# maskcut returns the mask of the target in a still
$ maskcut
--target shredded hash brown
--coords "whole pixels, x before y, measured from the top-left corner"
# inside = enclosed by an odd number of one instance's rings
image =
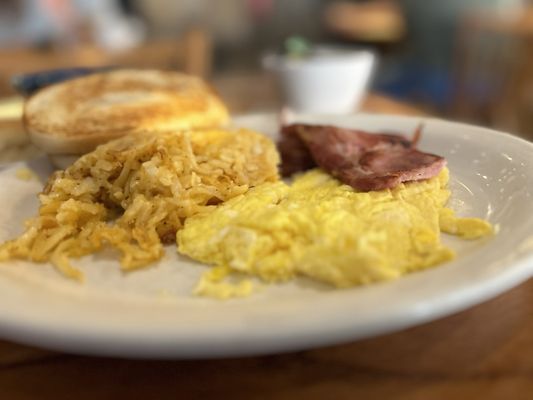
[[[163,242],[174,242],[176,233],[183,225],[185,219],[196,214],[209,211],[217,204],[244,193],[253,186],[278,180],[277,167],[279,156],[272,141],[259,133],[242,129],[237,131],[213,130],[134,135],[121,138],[100,146],[94,151],[82,157],[70,167],[53,175],[39,197],[40,203],[39,215],[26,223],[26,231],[18,238],[0,246],[0,260],[19,258],[39,262],[50,262],[67,277],[82,280],[82,272],[71,265],[69,260],[95,252],[108,244],[120,250],[122,269],[129,270],[142,267],[160,258],[163,253]]]

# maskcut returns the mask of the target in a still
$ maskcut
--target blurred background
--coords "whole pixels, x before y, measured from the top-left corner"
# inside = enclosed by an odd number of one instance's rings
[[[531,139],[533,134],[533,3],[527,0],[290,0],[0,0],[0,97],[14,95],[9,79],[17,73],[70,66],[121,65],[181,70],[205,77],[214,85],[234,113],[239,113],[278,108],[280,102],[279,93],[270,76],[262,70],[260,60],[265,51],[279,48],[288,36],[299,35],[314,43],[329,43],[373,49],[380,57],[370,90],[387,98],[399,100],[432,114],[503,129]]]

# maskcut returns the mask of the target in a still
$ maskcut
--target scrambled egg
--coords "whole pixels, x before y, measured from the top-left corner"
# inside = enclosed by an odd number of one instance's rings
[[[247,296],[254,290],[251,279],[231,279],[238,275],[256,277],[265,282],[283,282],[300,275],[341,288],[398,278],[406,273],[427,268],[454,258],[454,252],[439,241],[441,231],[472,239],[489,235],[494,231],[488,222],[473,218],[457,218],[451,209],[444,208],[450,194],[447,188],[449,170],[445,169],[438,176],[426,181],[403,184],[392,190],[369,192],[358,192],[319,170],[313,170],[297,178],[291,186],[281,182],[266,183],[251,189],[246,193],[227,201],[208,214],[193,216],[187,220],[183,229],[177,233],[178,251],[204,263],[216,266],[205,274],[195,289],[195,294],[219,298]]]

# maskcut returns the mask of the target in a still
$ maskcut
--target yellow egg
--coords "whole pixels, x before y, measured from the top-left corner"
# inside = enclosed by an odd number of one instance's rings
[[[190,217],[177,236],[179,252],[218,268],[204,276],[195,290],[196,294],[221,298],[247,295],[252,291],[249,280],[234,283],[234,288],[224,279],[234,273],[256,277],[265,282],[282,282],[299,275],[308,277],[340,288],[397,278],[409,272],[424,269],[452,259],[455,253],[440,242],[440,229],[467,238],[481,237],[492,233],[492,227],[487,222],[473,218],[459,219],[445,205],[450,194],[447,188],[448,172],[445,168],[439,176],[426,181],[403,184],[394,189],[374,192],[358,192],[318,169],[299,176],[291,186],[283,182],[265,183],[218,206],[212,213]]]

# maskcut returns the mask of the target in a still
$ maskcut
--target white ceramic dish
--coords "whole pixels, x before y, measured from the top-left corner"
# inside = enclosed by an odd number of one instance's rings
[[[293,58],[272,54],[267,55],[263,60],[263,65],[278,76],[286,105],[290,109],[297,112],[337,114],[349,114],[358,108],[369,84],[376,64],[376,55],[368,50],[356,50],[322,46],[318,46],[313,56],[302,58]]]
[[[350,341],[397,330],[453,313],[494,296],[529,278],[533,272],[533,144],[491,130],[428,118],[420,148],[447,156],[452,176],[453,198],[450,203],[461,214],[486,218],[499,226],[499,234],[487,240],[467,242],[445,238],[458,251],[458,258],[453,262],[391,282],[347,290],[329,290],[298,281],[286,285],[270,286],[250,298],[220,302],[191,296],[190,291],[195,281],[206,267],[178,257],[173,246],[169,247],[166,258],[151,268],[127,274],[120,273],[116,259],[110,253],[87,257],[78,263],[86,272],[87,282],[82,285],[63,279],[50,266],[19,262],[0,264],[0,338],[71,352],[147,358],[198,358],[249,355],[296,350]],[[23,219],[34,214],[38,206],[35,195],[41,188],[41,182],[16,179],[16,171],[25,164],[16,164],[0,172],[0,240],[21,232]],[[337,117],[309,117],[305,120],[355,127],[372,131],[383,130],[408,133],[420,122],[420,118],[362,115]],[[276,119],[272,114],[237,118],[236,124],[252,127],[273,134],[276,130]],[[48,164],[42,160],[28,165],[44,177],[48,171]]]

